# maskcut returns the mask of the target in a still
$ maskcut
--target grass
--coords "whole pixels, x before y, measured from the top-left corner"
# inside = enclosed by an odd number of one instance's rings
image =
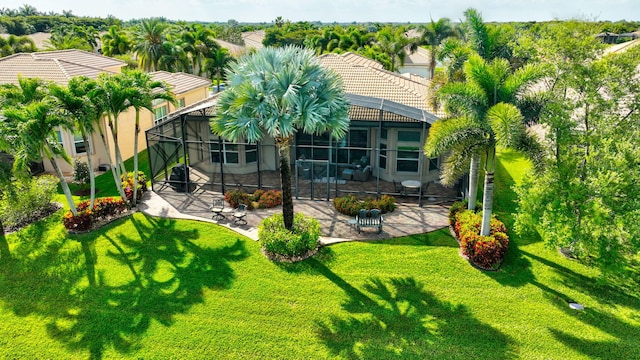
[[[97,232],[80,236],[69,236],[60,224],[60,213],[8,237],[15,260],[0,267],[0,358],[84,358],[279,359],[428,359],[543,359],[640,358],[640,301],[636,294],[628,294],[598,281],[598,271],[564,258],[538,240],[514,238],[501,272],[480,272],[460,258],[457,246],[446,230],[379,242],[338,244],[324,249],[318,256],[297,264],[274,264],[261,255],[259,244],[214,224],[153,218],[138,214],[115,222]],[[523,160],[513,153],[505,154],[498,169],[496,203],[501,216],[507,216],[514,198],[505,187],[521,179]],[[98,287],[88,287],[84,252],[97,254],[95,269]],[[567,300],[579,301],[587,309],[581,312],[569,309]],[[82,242],[91,245],[83,251]]]

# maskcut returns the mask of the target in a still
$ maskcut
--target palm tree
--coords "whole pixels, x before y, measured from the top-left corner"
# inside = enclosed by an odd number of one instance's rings
[[[385,26],[376,34],[377,43],[381,52],[389,57],[390,61],[386,66],[387,70],[394,72],[404,64],[404,60],[407,54],[407,45],[411,45],[411,41],[405,34],[404,29],[400,27],[396,28],[389,26]]]
[[[118,135],[119,125],[119,116],[131,106],[130,100],[133,96],[135,89],[132,78],[120,73],[114,74],[104,73],[99,75],[98,80],[99,86],[92,95],[96,98],[102,98],[108,125],[111,131],[116,159],[114,164],[111,158],[104,132],[101,130],[101,136],[111,165],[115,183],[122,198],[126,201],[126,195],[122,187],[121,179],[121,175],[126,173],[123,160],[120,152]]]
[[[131,48],[131,43],[126,33],[120,26],[116,25],[109,26],[108,32],[103,35],[101,39],[102,45],[102,53],[106,56],[123,55],[129,52]]]
[[[531,142],[527,135],[520,110],[516,107],[526,91],[531,85],[545,76],[545,67],[538,65],[527,65],[513,72],[507,59],[495,59],[489,64],[481,57],[473,54],[465,65],[466,83],[449,83],[441,89],[440,94],[445,100],[448,112],[453,115],[451,119],[436,122],[431,128],[425,147],[426,156],[437,156],[448,153],[443,168],[442,179],[444,184],[451,184],[464,173],[463,164],[471,160],[469,192],[469,203],[475,203],[475,199],[477,182],[473,185],[479,165],[480,154],[485,153],[485,182],[484,187],[482,235],[489,235],[489,222],[492,210],[493,188],[493,179],[495,168],[496,145],[526,150],[523,145]]]
[[[29,36],[20,36],[10,35],[6,38],[0,37],[0,57],[8,56],[15,53],[32,52],[38,51],[34,42]]]
[[[283,211],[284,225],[287,229],[292,230],[294,213],[291,190],[290,146],[297,131],[302,131],[308,134],[322,134],[328,132],[336,139],[344,136],[349,127],[348,104],[338,76],[334,73],[321,66],[310,50],[290,46],[282,48],[266,48],[242,58],[237,63],[233,63],[227,71],[227,77],[230,87],[227,91],[222,92],[218,101],[217,113],[211,123],[213,131],[223,137],[236,141],[243,139],[251,143],[257,143],[266,135],[274,138],[279,152],[283,199]]]
[[[420,43],[425,44],[430,46],[430,79],[434,78],[436,63],[438,56],[438,50],[441,43],[447,38],[455,35],[455,31],[448,18],[440,18],[436,23],[432,18],[430,23],[420,27],[421,33]]]
[[[136,112],[135,125],[134,147],[133,151],[134,155],[134,167],[133,172],[134,181],[132,201],[134,206],[137,204],[138,171],[138,148],[140,128],[139,121],[139,116],[142,109],[153,111],[153,100],[162,99],[175,103],[175,98],[169,87],[166,83],[159,81],[154,81],[149,74],[138,71],[134,71],[125,74],[132,78],[134,89],[128,102],[134,107]]]
[[[472,48],[483,58],[487,60],[491,60],[495,58],[510,58],[510,50],[508,44],[508,40],[505,38],[501,27],[491,26],[484,23],[481,15],[476,9],[470,8],[464,12],[465,17],[464,28],[466,31],[466,37]]]
[[[24,102],[18,104],[14,103],[4,108],[3,114],[5,118],[0,129],[0,133],[7,139],[11,139],[12,147],[11,151],[14,158],[14,171],[23,172],[27,171],[30,162],[40,160],[43,154],[50,161],[57,175],[71,211],[75,217],[77,212],[70,190],[63,174],[57,163],[56,158],[61,158],[70,164],[70,158],[58,141],[55,129],[70,129],[71,125],[67,118],[58,111],[58,107],[49,96],[44,96],[45,92],[42,81],[35,79],[19,78],[19,88],[17,92],[22,91]],[[32,97],[33,93],[38,96]]]
[[[186,27],[182,32],[181,37],[184,51],[189,55],[191,62],[191,73],[195,75],[201,76],[202,74],[203,63],[207,57],[209,57],[211,53],[221,47],[214,41],[214,34],[212,30],[199,24],[195,24]]]
[[[220,92],[220,86],[221,78],[227,65],[234,59],[229,53],[227,49],[220,47],[218,47],[216,51],[212,52],[210,56],[206,59],[205,68],[210,77],[217,79],[217,91]]]
[[[167,27],[167,23],[158,18],[152,18],[150,19],[143,19],[134,32],[134,44],[133,49],[139,58],[141,68],[146,71],[155,71],[158,67],[158,62],[162,54],[163,47],[162,46],[166,39],[165,32]]]
[[[69,115],[73,122],[73,128],[81,134],[85,149],[89,149],[89,136],[94,133],[100,121],[103,111],[101,103],[90,97],[97,87],[97,82],[89,78],[82,76],[71,78],[67,87],[52,84],[50,87],[51,94],[55,97],[60,107]],[[96,189],[95,184],[95,174],[92,162],[92,156],[87,156],[87,160],[90,177],[90,208],[94,207]]]

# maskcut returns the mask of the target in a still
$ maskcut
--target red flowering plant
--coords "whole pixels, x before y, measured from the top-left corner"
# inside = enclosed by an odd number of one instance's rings
[[[506,233],[506,225],[494,217],[490,221],[490,232],[489,236],[479,236],[482,218],[482,213],[476,213],[470,210],[463,210],[457,209],[454,218],[453,230],[460,244],[462,254],[474,264],[484,269],[494,269],[500,266],[508,247],[509,239]]]
[[[63,223],[66,229],[76,231],[85,231],[91,228],[95,221],[119,214],[126,210],[127,206],[126,202],[123,200],[110,197],[96,199],[93,209],[89,209],[90,201],[88,200],[81,202],[76,206],[77,210],[77,216],[74,216],[71,211],[67,211],[63,216]]]

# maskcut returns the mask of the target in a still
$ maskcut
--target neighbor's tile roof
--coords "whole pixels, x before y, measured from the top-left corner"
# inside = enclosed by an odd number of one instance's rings
[[[244,41],[247,48],[252,47],[258,50],[264,47],[262,43],[265,37],[265,30],[255,30],[257,31],[245,32],[242,33],[242,37]]]
[[[105,69],[119,66],[121,67],[126,65],[126,62],[98,54],[85,51],[72,49],[73,50],[61,50],[32,53],[33,56],[39,59],[56,59],[84,66],[101,69]]]
[[[180,72],[178,73],[172,73],[164,71],[158,71],[150,73],[155,81],[163,81],[167,83],[171,86],[171,90],[176,94],[181,94],[200,88],[209,86],[213,83],[208,79],[193,75]]]
[[[411,65],[419,65],[423,66],[426,65],[428,66],[430,62],[430,51],[422,47],[418,47],[413,53],[408,49],[406,49],[407,56],[405,58],[404,62],[404,66]]]
[[[415,75],[407,77],[383,69],[381,65],[374,61],[352,53],[339,54],[326,54],[319,57],[323,65],[334,70],[342,79],[345,92],[363,96],[390,100],[405,105],[424,110],[437,116],[445,115],[440,111],[436,111],[429,106],[427,101],[429,88],[427,78],[420,81],[415,81]],[[368,66],[373,61],[374,65]]]
[[[83,75],[92,78],[97,78],[99,73],[107,72],[100,68],[80,64],[55,58],[50,58],[39,56],[42,53],[20,53],[9,56],[0,59],[0,84],[4,84],[8,83],[17,84],[19,76],[33,78],[39,78],[45,80],[52,81],[65,86],[72,77]]]

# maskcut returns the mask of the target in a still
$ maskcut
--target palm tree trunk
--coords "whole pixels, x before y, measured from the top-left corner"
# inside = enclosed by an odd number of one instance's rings
[[[435,74],[436,60],[436,45],[432,45],[431,47],[430,56],[430,77],[431,81],[433,79]]]
[[[478,180],[479,174],[480,158],[479,154],[474,154],[471,158],[469,177],[468,198],[468,210],[475,210],[476,200],[477,202]]]
[[[77,210],[70,190],[68,184],[54,157],[50,156],[49,155],[49,159],[54,169],[60,180],[60,184],[64,193],[69,206],[71,211],[74,216],[77,216]]]
[[[139,117],[140,111],[136,108],[135,129],[134,136],[134,150],[133,148],[134,158],[133,173],[134,181],[132,201],[133,206],[136,206],[137,202],[138,175],[138,136],[140,131],[139,122]]]
[[[86,133],[83,132],[82,136],[84,145],[87,150],[87,162],[89,170],[90,180],[90,209],[93,209],[95,201],[96,188],[95,187],[95,174],[92,162],[92,158],[90,152],[89,144],[88,139]]]
[[[4,225],[1,219],[0,220],[0,261],[5,262],[11,257],[9,246],[6,238],[4,229]]]
[[[492,212],[494,188],[494,177],[496,157],[495,145],[487,151],[487,157],[485,167],[484,192],[483,197],[483,216],[480,235],[487,236],[490,234],[490,223]]]
[[[293,206],[291,186],[290,151],[290,147],[288,143],[279,145],[280,167],[282,186],[283,208],[283,217],[285,229],[292,230],[293,226],[294,210]]]

